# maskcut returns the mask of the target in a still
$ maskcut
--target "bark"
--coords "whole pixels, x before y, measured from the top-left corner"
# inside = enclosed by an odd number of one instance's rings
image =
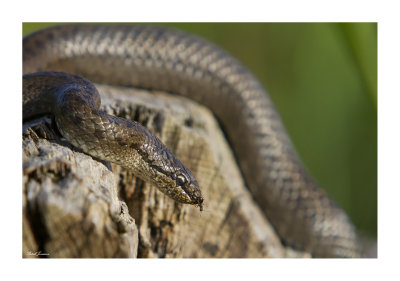
[[[162,193],[155,187],[136,178],[133,173],[116,165],[104,162],[85,154],[61,138],[51,118],[45,117],[24,124],[23,133],[23,257],[197,257],[206,258],[229,257],[310,257],[308,253],[297,252],[283,246],[273,228],[254,202],[245,185],[228,144],[212,113],[205,108],[187,99],[155,92],[97,85],[102,97],[103,107],[108,113],[140,122],[161,139],[195,175],[200,185],[205,201],[203,213],[193,206],[177,203]]]

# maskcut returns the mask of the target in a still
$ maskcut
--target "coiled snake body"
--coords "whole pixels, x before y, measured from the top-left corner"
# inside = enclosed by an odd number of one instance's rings
[[[133,169],[136,175],[157,185],[161,191],[180,202],[202,206],[203,199],[196,180],[191,173],[158,139],[137,123],[108,115],[98,109],[100,101],[97,91],[91,83],[80,75],[96,82],[158,90],[186,96],[209,107],[221,123],[229,139],[248,187],[259,205],[275,228],[282,240],[295,248],[311,252],[314,257],[358,257],[357,240],[354,228],[344,211],[333,202],[323,190],[319,188],[305,171],[297,157],[276,110],[267,93],[251,73],[236,60],[217,47],[202,39],[174,30],[151,26],[124,26],[72,25],[46,29],[25,38],[23,44],[23,87],[24,119],[38,114],[53,113],[58,127],[63,136],[74,145],[95,156]],[[64,71],[60,72],[43,72],[39,71]]]

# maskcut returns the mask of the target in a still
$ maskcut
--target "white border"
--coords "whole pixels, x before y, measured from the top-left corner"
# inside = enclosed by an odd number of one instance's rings
[[[77,279],[92,280],[96,277],[105,280],[129,279],[144,280],[237,280],[280,279],[293,278],[297,280],[378,280],[387,276],[398,276],[394,262],[397,260],[399,234],[398,219],[399,192],[400,186],[398,176],[400,154],[399,119],[400,94],[398,81],[399,65],[399,27],[397,23],[398,9],[388,1],[220,1],[216,0],[188,1],[82,1],[53,1],[14,1],[2,6],[2,15],[1,72],[3,109],[1,110],[2,130],[2,157],[1,165],[2,179],[1,214],[2,230],[1,241],[5,242],[2,248],[2,272],[16,279],[38,280],[49,279],[66,280]],[[22,21],[127,21],[131,22],[178,21],[268,21],[378,21],[378,59],[378,113],[378,152],[378,184],[379,230],[378,259],[360,260],[267,260],[263,259],[215,260],[48,260],[33,261],[21,259],[21,232],[14,234],[14,229],[21,229],[21,198],[19,193],[21,185],[21,149],[20,145],[21,103],[20,97],[16,98],[14,94],[21,91],[21,47]]]

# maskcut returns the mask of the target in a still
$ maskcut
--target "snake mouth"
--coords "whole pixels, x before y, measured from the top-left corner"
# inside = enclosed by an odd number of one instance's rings
[[[198,203],[197,204],[197,205],[200,209],[200,211],[203,211],[203,204],[204,198],[202,197],[200,197],[198,201],[200,202]]]

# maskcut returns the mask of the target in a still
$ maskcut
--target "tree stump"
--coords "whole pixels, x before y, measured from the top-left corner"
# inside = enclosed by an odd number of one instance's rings
[[[309,253],[298,252],[283,246],[275,231],[253,200],[243,180],[232,152],[213,114],[206,108],[190,100],[164,93],[103,85],[97,85],[102,99],[102,108],[110,114],[140,122],[161,139],[166,145],[196,176],[205,199],[203,213],[195,206],[178,203],[162,193],[154,186],[139,179],[130,171],[119,166],[96,159],[74,147],[62,138],[50,117],[42,117],[25,123],[23,127],[23,257],[169,257],[214,258],[229,257],[233,258],[284,257],[310,257]]]

